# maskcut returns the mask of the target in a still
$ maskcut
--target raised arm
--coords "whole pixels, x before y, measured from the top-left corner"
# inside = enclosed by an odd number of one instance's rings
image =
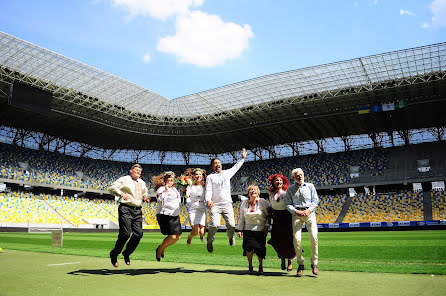
[[[243,164],[247,155],[246,149],[244,147],[242,150],[242,158],[238,160],[236,164],[234,166],[224,172],[229,176],[227,177],[232,178],[241,167]]]

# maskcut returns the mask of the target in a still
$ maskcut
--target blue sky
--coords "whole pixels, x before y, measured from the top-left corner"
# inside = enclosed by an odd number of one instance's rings
[[[298,0],[62,0],[0,0],[0,30],[68,57],[140,85],[170,99],[269,74],[339,61],[446,41],[446,0]]]

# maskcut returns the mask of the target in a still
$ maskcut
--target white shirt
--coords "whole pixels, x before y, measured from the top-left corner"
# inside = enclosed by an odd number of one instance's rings
[[[267,209],[268,205],[265,199],[260,199],[259,202],[254,204],[254,208],[252,210],[251,203],[247,200],[243,201],[241,205],[239,210],[240,214],[237,224],[236,229],[240,231],[244,230],[259,231],[263,231],[265,226],[269,226],[267,222]]]
[[[186,195],[187,199],[186,200],[188,204],[189,210],[206,210],[206,206],[205,199],[204,190],[203,186],[199,185],[192,185],[187,187],[186,191]]]
[[[179,212],[181,203],[181,199],[180,194],[175,187],[170,187],[166,192],[166,188],[167,187],[163,186],[158,189],[156,193],[157,203],[157,214],[162,214],[172,216],[179,216]]]
[[[117,180],[110,186],[109,191],[112,195],[119,197],[119,202],[125,204],[140,207],[144,198],[148,196],[148,190],[144,181],[140,179],[134,180],[129,175],[121,177]],[[124,193],[130,194],[130,199],[124,200],[120,195]]]
[[[282,190],[279,190],[279,191],[272,193],[274,192],[270,192],[269,196],[269,200],[271,205],[274,210],[286,210],[287,208],[287,204],[286,206],[285,199],[286,191]]]
[[[206,183],[205,198],[206,202],[211,201],[216,205],[232,204],[231,191],[230,180],[240,168],[244,164],[244,159],[242,158],[231,168],[226,170],[222,170],[221,173],[213,173],[207,176]]]

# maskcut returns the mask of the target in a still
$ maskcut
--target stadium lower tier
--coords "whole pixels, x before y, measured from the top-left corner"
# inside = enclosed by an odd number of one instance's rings
[[[67,228],[118,228],[118,203],[113,200],[106,200],[95,198],[60,196],[45,194],[36,195],[28,192],[15,191],[7,193],[0,193],[0,227],[35,227],[40,225],[61,226]],[[354,197],[346,211],[342,211],[348,199],[347,195],[321,195],[319,205],[316,209],[317,220],[319,224],[346,223],[424,221],[424,205],[422,193],[408,192],[391,194],[373,195],[359,194]],[[444,191],[431,192],[433,220],[446,220],[446,197]],[[144,229],[159,229],[156,217],[156,203],[143,203]],[[188,212],[186,204],[182,204],[180,211],[180,222],[185,227],[190,226],[188,219]],[[240,202],[233,203],[236,223],[239,215]],[[221,218],[221,226],[225,224]],[[207,218],[209,223],[209,214]]]

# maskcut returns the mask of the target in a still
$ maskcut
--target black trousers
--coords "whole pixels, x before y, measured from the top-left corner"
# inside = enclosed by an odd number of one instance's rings
[[[121,252],[124,254],[122,255],[130,256],[134,251],[138,245],[143,235],[142,226],[142,207],[137,207],[131,206],[124,204],[120,204],[118,209],[119,221],[119,225],[120,227],[117,241],[116,241],[114,249],[109,253],[114,256],[118,256]],[[123,253],[122,251],[127,241],[128,242]]]

